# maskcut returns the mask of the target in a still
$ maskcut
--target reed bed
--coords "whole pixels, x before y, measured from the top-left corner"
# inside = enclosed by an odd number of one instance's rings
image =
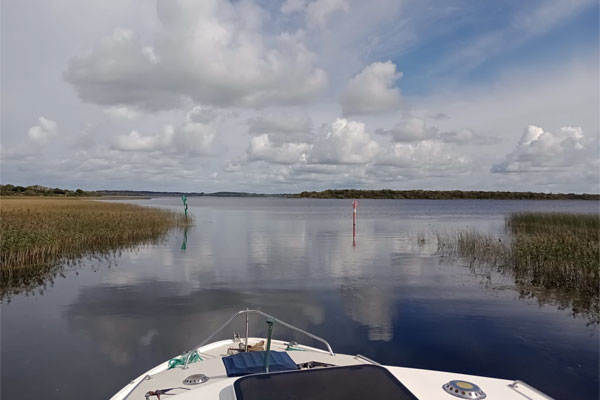
[[[436,233],[438,254],[448,257],[459,257],[468,261],[470,266],[480,266],[484,265],[501,269],[508,265],[512,262],[511,255],[511,248],[507,241],[509,239],[494,236],[473,231],[459,231],[452,233]]]
[[[107,203],[74,199],[36,198],[1,198],[0,203],[0,270],[3,283],[8,276],[21,269],[43,269],[62,260],[72,260],[85,255],[106,252],[130,247],[141,243],[154,242],[161,239],[172,227],[184,227],[188,222],[184,215],[165,210],[128,204]]]
[[[596,322],[600,321],[599,309],[600,289],[600,214],[534,213],[518,213],[508,216],[505,221],[506,236],[500,237],[474,232],[457,232],[453,234],[437,234],[438,253],[443,256],[457,256],[467,261],[470,266],[486,266],[494,268],[500,272],[513,274],[520,289],[539,298],[552,298],[559,299],[562,305],[570,303],[575,312],[591,313]]]
[[[590,214],[550,214],[531,213],[511,215],[506,221],[507,228],[514,236],[512,248],[515,274],[518,280],[537,286],[574,291],[584,296],[598,296],[600,289],[600,219],[598,215]]]

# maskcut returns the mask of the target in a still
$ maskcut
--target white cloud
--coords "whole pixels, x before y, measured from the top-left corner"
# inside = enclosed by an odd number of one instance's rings
[[[438,139],[446,143],[454,143],[464,145],[470,144],[473,145],[492,145],[501,142],[500,138],[493,136],[488,136],[476,133],[469,129],[460,129],[455,131],[451,131],[439,132]]]
[[[438,127],[430,125],[425,119],[410,114],[402,117],[400,121],[395,124],[393,128],[389,129],[378,129],[376,133],[382,135],[390,135],[392,142],[417,142],[425,140],[435,140],[446,143],[453,143],[463,145],[489,145],[498,143],[501,139],[491,136],[487,136],[474,132],[469,129],[465,129],[442,131]],[[435,117],[433,119],[440,119]]]
[[[334,164],[362,164],[370,162],[377,154],[379,150],[379,145],[374,141],[371,138],[365,130],[365,125],[360,122],[347,120],[342,118],[338,118],[332,123],[323,126],[319,135],[316,140],[313,148],[308,160],[311,163]]]
[[[209,107],[195,106],[187,113],[186,117],[189,122],[200,123],[209,123],[217,119],[218,115],[217,111]]]
[[[556,133],[552,133],[531,124],[525,130],[515,149],[507,155],[505,161],[493,166],[490,172],[501,173],[542,172],[558,169],[565,169],[581,162],[581,157],[584,153],[585,139],[581,127],[563,127]]]
[[[429,126],[424,119],[414,116],[408,115],[403,117],[400,121],[396,123],[392,129],[386,130],[381,129],[376,131],[377,134],[387,135],[391,136],[392,141],[397,142],[409,142],[425,140],[434,138],[438,135],[439,131],[437,128]]]
[[[443,113],[437,113],[431,116],[434,120],[445,120],[450,118],[447,114]]]
[[[165,126],[162,132],[152,135],[143,135],[134,129],[127,135],[118,136],[116,139],[113,147],[117,150],[126,151],[158,151],[167,149],[172,145],[174,133],[174,130],[172,126]]]
[[[379,146],[368,134],[363,123],[340,118],[329,124],[324,124],[316,136],[311,132],[303,132],[310,127],[310,121],[304,118],[292,119],[269,117],[262,117],[251,121],[250,131],[255,133],[246,151],[247,159],[251,161],[261,160],[273,163],[295,165],[318,164],[365,164],[374,159],[379,150]],[[264,130],[271,133],[256,134]]]
[[[279,32],[268,38],[263,32],[263,23],[267,16],[264,10],[250,1],[232,3],[213,0],[189,1],[162,1],[158,3],[158,16],[161,26],[152,46],[143,45],[140,37],[131,30],[117,28],[111,36],[102,39],[92,47],[81,52],[70,61],[65,75],[67,80],[74,85],[83,100],[105,105],[123,105],[152,110],[179,108],[189,99],[196,103],[225,106],[232,105],[256,107],[272,104],[297,104],[312,98],[323,89],[327,81],[325,72],[316,66],[316,56],[304,45],[302,32],[295,33]]]
[[[410,141],[405,135],[401,138],[403,142],[379,143],[370,136],[363,123],[340,118],[329,124],[324,124],[311,142],[274,142],[268,133],[253,136],[246,150],[246,161],[260,160],[275,164],[288,165],[292,168],[282,172],[286,182],[304,179],[316,180],[325,175],[334,175],[354,183],[369,182],[374,176],[386,180],[391,176],[397,177],[401,168],[404,176],[414,176],[426,174],[443,175],[450,171],[461,172],[467,169],[470,164],[468,157],[455,152],[455,144],[460,141],[453,137],[449,143],[442,142],[438,128],[430,129],[417,117],[411,117],[405,126],[416,126],[417,133],[411,132]],[[223,169],[229,172],[239,172],[239,163],[230,163]],[[473,134],[460,131],[455,134],[463,140],[472,139]],[[432,130],[430,135],[421,132]]]
[[[263,134],[252,138],[246,151],[249,161],[256,161],[260,160],[272,163],[285,164],[294,164],[305,161],[308,154],[312,147],[313,146],[305,143],[282,143],[278,145],[273,144],[269,139],[269,135]]]
[[[286,142],[289,143],[294,142],[309,143],[312,139],[312,121],[307,115],[299,114],[291,114],[283,112],[276,113],[272,112],[248,119],[249,129],[249,133],[255,135],[260,135],[268,133],[270,141],[278,144]]]
[[[215,147],[216,131],[212,126],[205,124],[188,121],[174,134],[174,143],[178,152],[187,153],[198,155],[214,155],[217,150]]]
[[[467,164],[468,160],[463,156],[453,153],[447,146],[440,142],[432,140],[424,140],[417,143],[397,143],[383,153],[376,163],[378,165],[392,166],[402,168],[409,168],[417,170],[445,170],[461,168]]]
[[[281,8],[281,12],[285,14],[290,14],[292,13],[304,11],[306,7],[308,4],[308,0],[287,0],[282,4]]]
[[[291,115],[283,113],[270,113],[249,119],[250,127],[250,133],[286,132],[292,133],[297,132],[305,132],[311,129],[312,124],[310,118],[305,115]]]
[[[222,171],[228,173],[236,173],[241,171],[241,166],[242,168],[241,162],[235,161],[229,161],[222,167]]]
[[[216,141],[216,129],[209,123],[195,122],[199,120],[206,120],[206,116],[200,108],[196,107],[186,114],[185,122],[177,129],[170,125],[165,125],[161,132],[151,135],[142,135],[137,130],[133,130],[127,135],[123,135],[119,136],[113,141],[112,148],[116,150],[125,151],[146,152],[179,153],[191,155],[206,156],[213,156],[217,154],[219,150]]]
[[[113,106],[103,109],[104,113],[110,117],[111,119],[116,121],[123,120],[131,120],[135,119],[139,116],[139,112],[134,109],[129,108],[123,105],[116,105],[118,106]]]
[[[151,64],[158,64],[160,60],[159,58],[154,51],[153,47],[148,46],[141,48],[142,53],[147,59],[150,63]]]
[[[342,173],[344,173],[347,166],[346,165],[324,164],[302,164],[294,166],[294,172],[298,174],[308,174],[331,175],[339,175]]]
[[[43,1],[33,8],[20,1],[7,4],[4,49],[13,56],[3,58],[2,170],[4,180],[52,185],[82,185],[91,189],[121,186],[140,189],[185,190],[191,183],[204,190],[296,191],[344,185],[359,187],[410,187],[554,191],[598,191],[598,61],[594,47],[569,35],[550,52],[530,52],[536,45],[573,30],[595,6],[593,1],[550,0],[497,5],[505,24],[480,24],[490,7],[453,0],[441,7],[428,0],[416,4],[393,0],[375,2],[310,0],[270,2],[255,0],[175,0],[123,1],[110,0],[102,2],[72,2],[68,13]],[[490,173],[491,166],[531,170],[538,167],[514,149],[525,127],[533,121],[556,135],[562,125],[580,127],[585,134],[574,161],[563,151],[552,161],[561,165],[535,174]],[[352,103],[363,116],[344,117],[364,122],[367,139],[348,156],[347,148],[354,139],[332,137],[328,142],[319,127],[340,117],[340,99],[353,75],[389,59],[386,76],[376,78]],[[54,134],[37,122],[40,114],[61,122]],[[402,99],[402,111],[375,113],[388,107],[371,100],[383,98],[396,108]],[[434,47],[439,50],[436,61],[428,64],[420,55]],[[385,83],[400,69],[406,74],[400,81]],[[219,186],[206,178],[217,171]],[[507,57],[517,50],[531,58]],[[479,79],[466,79],[475,67]],[[468,160],[466,165],[451,161],[461,157]],[[250,146],[251,138],[263,136],[261,140]],[[195,105],[183,122],[179,119]],[[41,64],[35,55],[45,54]],[[74,154],[84,148],[89,154]]]
[[[51,136],[55,136],[57,133],[57,122],[53,121],[42,116],[38,117],[38,125],[31,127],[28,131],[28,135],[31,141],[37,144],[46,144]]]
[[[384,62],[376,62],[369,65],[349,81],[341,96],[340,101],[344,115],[363,114],[371,114],[394,110],[400,105],[400,91],[395,85],[397,79],[401,78],[402,72],[396,72],[396,65],[389,61]]]
[[[339,11],[348,12],[349,6],[346,0],[316,0],[312,1],[304,0],[286,0],[281,7],[282,13],[289,14],[297,12],[304,12],[308,28],[322,27],[325,26],[329,17]]]

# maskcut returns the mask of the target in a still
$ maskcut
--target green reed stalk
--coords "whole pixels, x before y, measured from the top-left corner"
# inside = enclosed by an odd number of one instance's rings
[[[141,243],[154,242],[161,239],[172,227],[184,227],[188,222],[184,215],[160,209],[127,204],[107,203],[74,199],[30,198],[2,198],[0,202],[0,272],[3,279],[12,271],[22,268],[43,268],[62,259],[74,259],[83,255],[129,247]]]

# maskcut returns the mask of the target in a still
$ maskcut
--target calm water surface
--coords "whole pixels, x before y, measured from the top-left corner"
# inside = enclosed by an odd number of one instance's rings
[[[506,213],[524,210],[598,212],[598,202],[556,201],[481,201],[363,200],[359,202],[356,244],[352,241],[351,200],[330,200],[258,198],[190,198],[189,203],[196,225],[186,231],[173,231],[162,244],[146,245],[111,258],[86,260],[77,268],[66,268],[63,276],[32,293],[16,295],[1,304],[1,395],[6,399],[106,399],[139,374],[201,341],[236,310],[257,307],[329,340],[335,352],[361,353],[381,363],[523,380],[557,398],[570,399],[575,390],[577,398],[598,399],[598,327],[553,305],[540,305],[535,298],[521,299],[509,276],[478,276],[459,263],[441,262],[431,242],[420,243],[417,235],[468,228],[501,234]],[[177,197],[135,201],[136,203],[181,210],[181,201]],[[275,337],[294,337],[276,325]]]

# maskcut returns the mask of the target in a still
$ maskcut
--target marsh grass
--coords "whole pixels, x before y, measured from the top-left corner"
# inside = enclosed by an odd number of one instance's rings
[[[38,198],[1,198],[0,203],[0,275],[2,289],[19,282],[24,277],[30,276],[39,279],[45,272],[49,272],[59,263],[88,255],[113,252],[145,243],[158,242],[171,228],[184,226],[190,222],[184,215],[165,210],[128,204],[107,203],[74,199]]]
[[[522,213],[509,216],[506,221],[507,230],[512,234],[512,258],[515,275],[518,281],[536,286],[570,291],[574,291],[584,296],[593,296],[598,297],[600,289],[600,217],[596,214],[562,214]]]
[[[439,254],[446,257],[459,257],[468,261],[469,265],[472,267],[484,265],[501,269],[511,263],[511,247],[507,242],[507,238],[498,237],[473,231],[458,231],[453,233],[436,233],[438,255]]]
[[[600,296],[600,216],[596,214],[522,213],[509,215],[505,220],[506,236],[500,237],[471,231],[437,235],[438,253],[443,256],[459,257],[468,262],[470,267],[490,267],[502,273],[509,273],[513,275],[519,290],[524,297],[534,296],[543,302],[548,302],[552,299],[563,308],[569,306],[577,313],[589,314],[594,322],[600,322],[599,302]]]

